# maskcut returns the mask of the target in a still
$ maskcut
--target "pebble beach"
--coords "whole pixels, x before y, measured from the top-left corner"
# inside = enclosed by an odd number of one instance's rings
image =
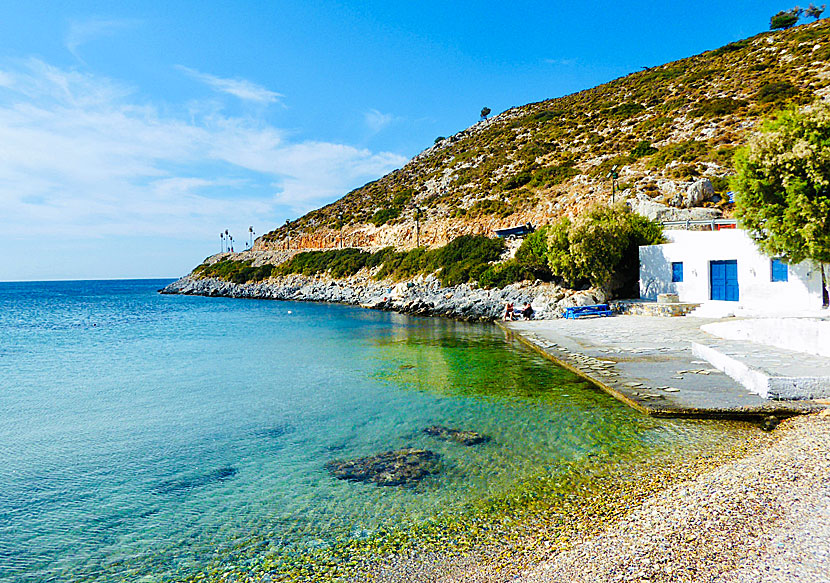
[[[454,560],[443,563],[434,556],[427,565],[409,561],[380,575],[376,580],[399,581],[562,583],[569,582],[710,582],[714,583],[787,582],[822,583],[830,581],[830,479],[830,415],[822,413],[788,419],[771,434],[760,433],[732,458],[706,471],[653,492],[617,519],[608,521],[598,529],[587,523],[566,543],[535,564],[518,564],[502,553],[488,551],[489,558],[477,562]]]

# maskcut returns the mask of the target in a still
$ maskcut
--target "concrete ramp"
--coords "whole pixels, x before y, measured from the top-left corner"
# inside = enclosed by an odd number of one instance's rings
[[[830,359],[748,342],[732,341],[727,343],[723,342],[713,345],[691,342],[693,355],[705,360],[752,392],[764,398],[779,400],[784,399],[813,399],[830,397]]]

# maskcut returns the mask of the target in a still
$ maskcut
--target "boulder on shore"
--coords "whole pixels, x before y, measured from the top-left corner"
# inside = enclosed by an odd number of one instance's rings
[[[386,452],[373,456],[344,461],[336,460],[327,463],[326,468],[335,477],[339,479],[369,483],[373,483],[380,486],[392,486],[413,484],[427,476],[438,472],[440,456],[433,452],[421,449],[408,448],[399,450]]]
[[[470,446],[479,444],[491,440],[488,436],[472,431],[465,431],[434,425],[423,430],[425,434],[429,435],[436,438],[448,441],[454,441],[463,445]]]

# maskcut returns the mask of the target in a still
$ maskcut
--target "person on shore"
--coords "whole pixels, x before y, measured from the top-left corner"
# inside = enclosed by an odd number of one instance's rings
[[[532,307],[530,302],[527,302],[525,306],[521,312],[521,314],[524,320],[529,320],[533,319],[534,311]]]
[[[505,311],[503,317],[503,321],[510,321],[514,320],[514,307],[513,303],[509,302],[506,304]]]

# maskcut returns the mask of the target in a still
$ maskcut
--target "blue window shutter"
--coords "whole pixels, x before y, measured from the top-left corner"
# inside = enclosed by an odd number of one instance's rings
[[[683,282],[683,262],[672,262],[672,282]]]
[[[778,259],[771,259],[771,282],[784,282],[788,281],[788,268],[787,264],[782,261]]]

